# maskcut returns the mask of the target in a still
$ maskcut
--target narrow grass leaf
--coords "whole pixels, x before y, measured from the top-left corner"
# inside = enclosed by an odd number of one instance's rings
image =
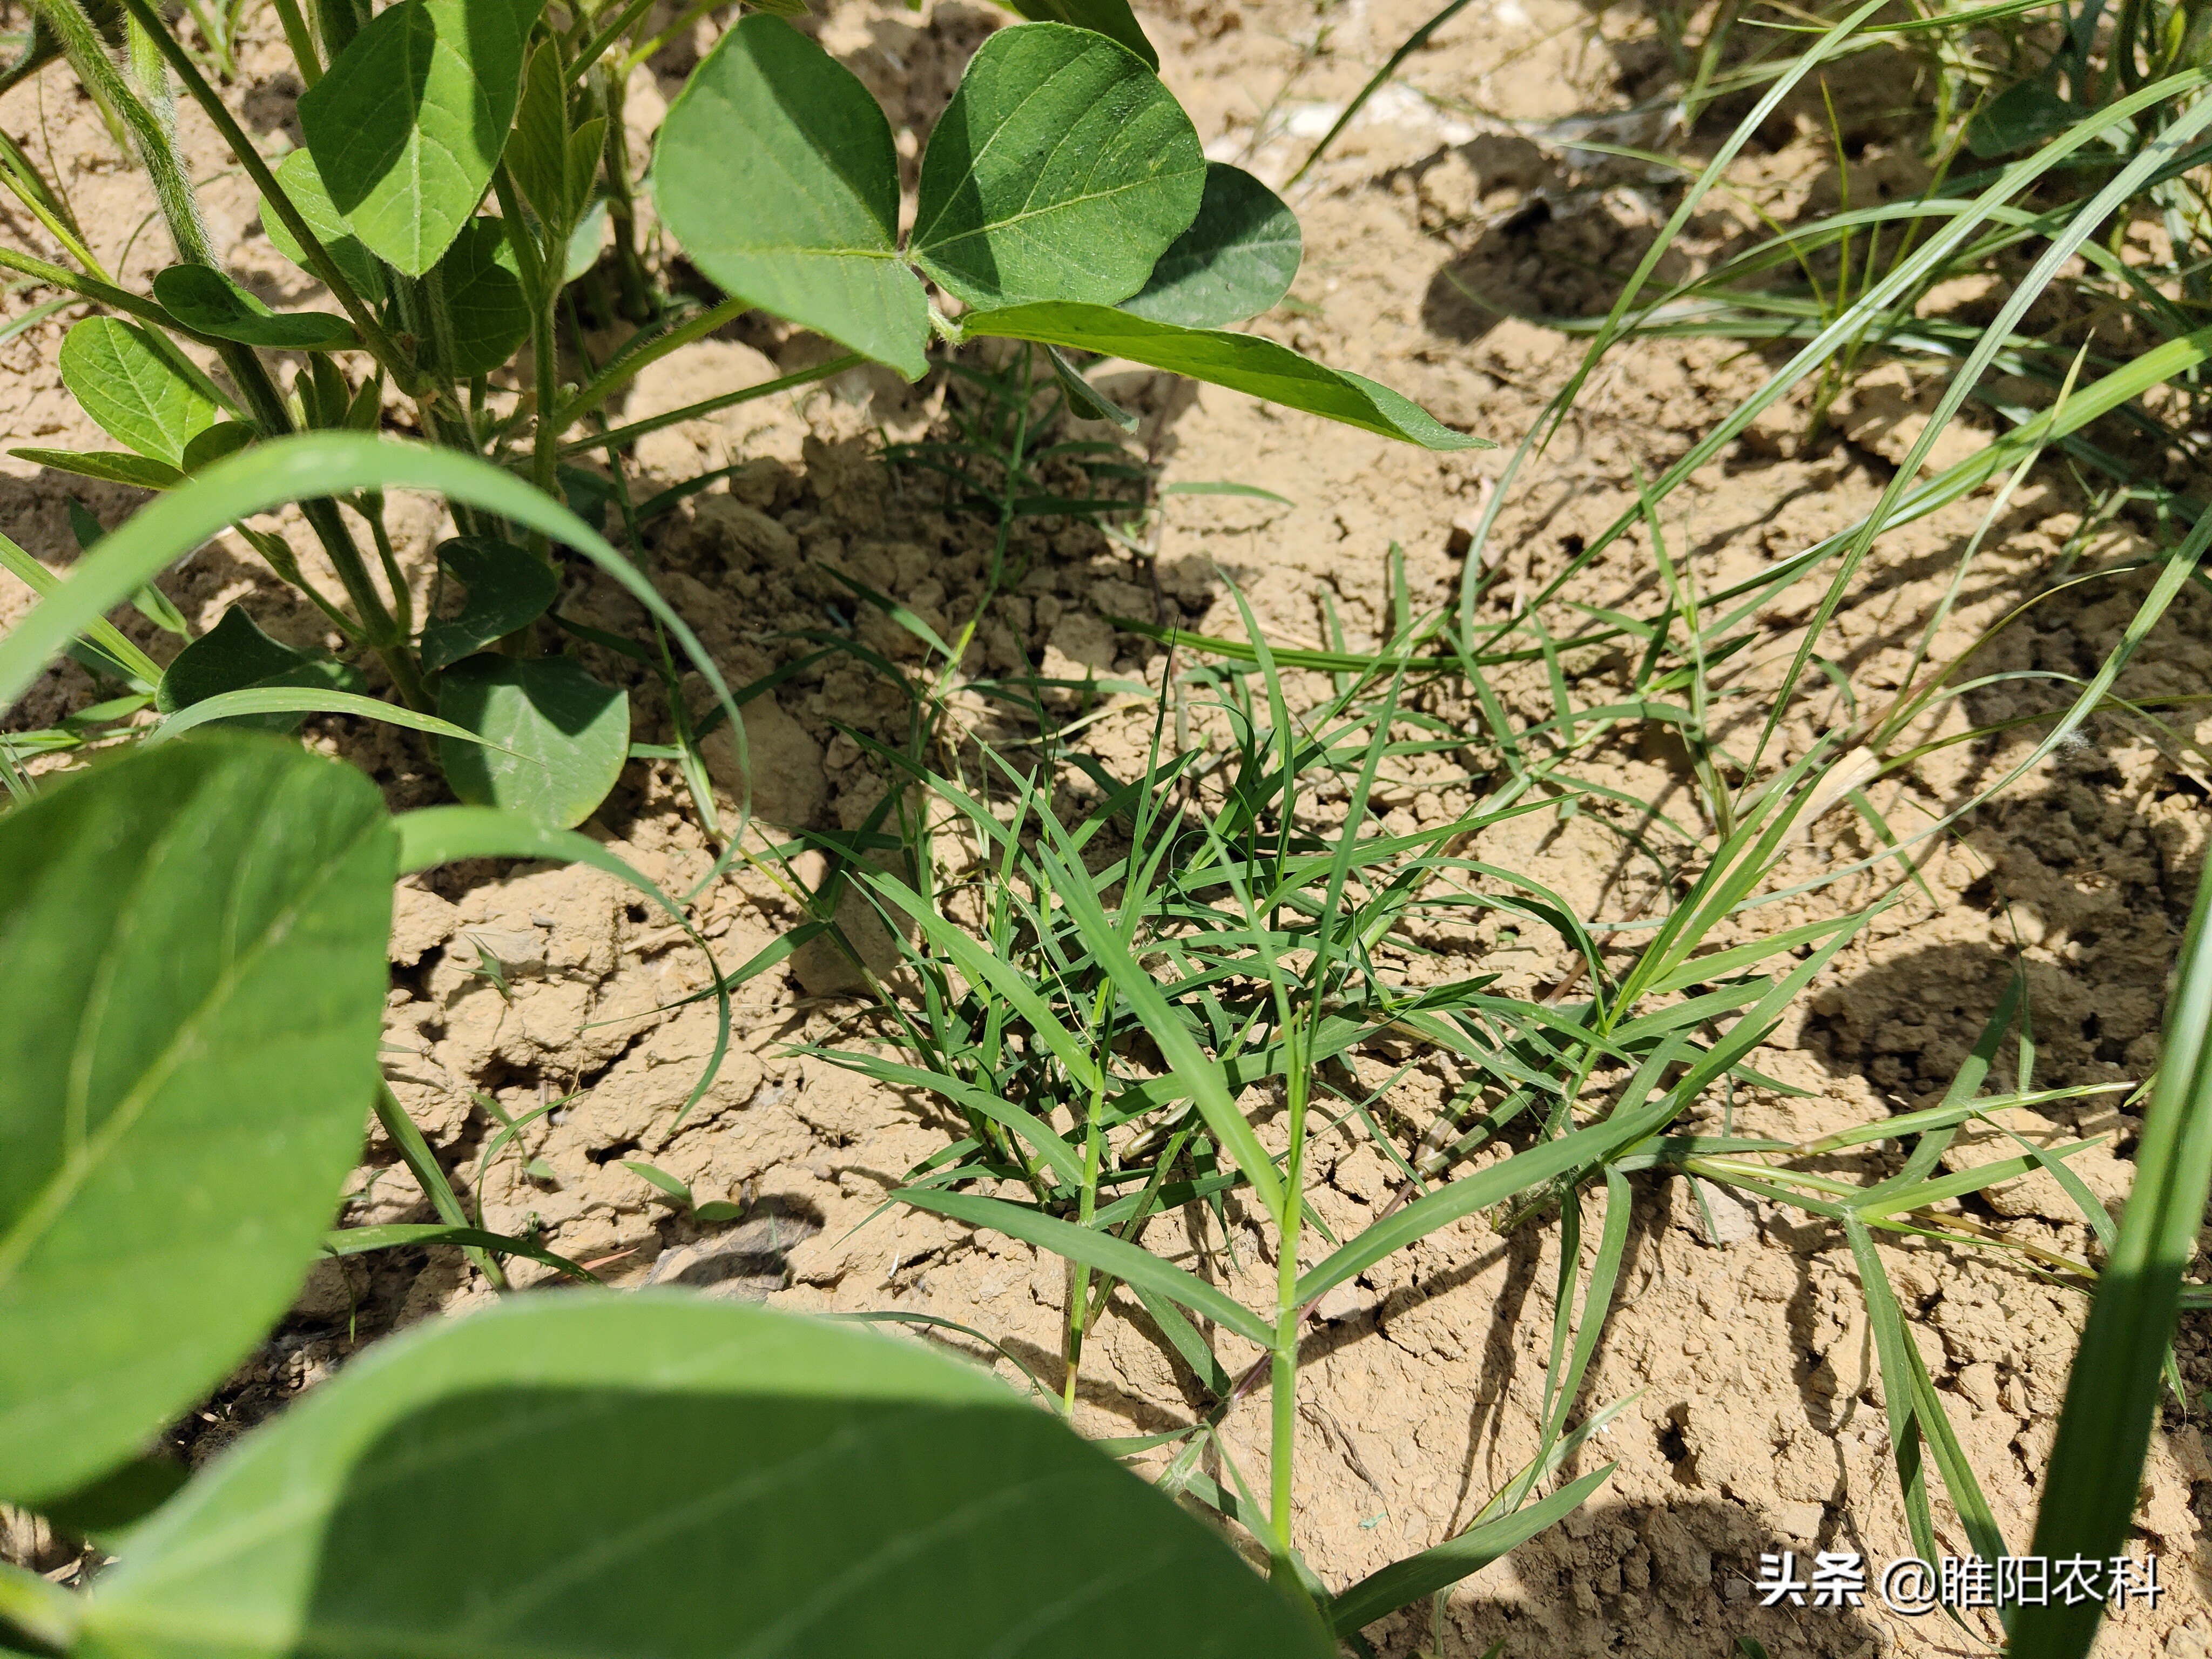
[[[2078,1347],[2045,1481],[2031,1552],[2058,1558],[2083,1554],[2108,1560],[2124,1548],[2185,1271],[2193,1259],[2212,1180],[2212,865],[2201,880],[2166,1016],[2160,1064],[2135,1156],[2136,1175]],[[2089,1651],[2103,1604],[2023,1608],[2014,1631],[2014,1652],[2022,1659],[2075,1659]]]
[[[1326,1611],[1334,1632],[1341,1638],[1413,1601],[1449,1588],[1560,1521],[1587,1500],[1608,1478],[1618,1464],[1609,1462],[1537,1502],[1474,1527],[1443,1543],[1394,1563],[1352,1585],[1329,1601]]]
[[[981,1194],[939,1191],[908,1187],[893,1194],[907,1204],[977,1226],[993,1229],[1107,1273],[1135,1287],[1165,1297],[1265,1347],[1274,1340],[1269,1322],[1238,1304],[1224,1291],[1140,1247],[1107,1233]]]

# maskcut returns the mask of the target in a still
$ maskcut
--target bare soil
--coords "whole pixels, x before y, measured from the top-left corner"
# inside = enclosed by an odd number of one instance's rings
[[[879,1203],[953,1132],[940,1109],[792,1051],[883,1036],[834,959],[806,955],[744,988],[732,1054],[706,1099],[674,1121],[714,1034],[699,956],[623,888],[586,870],[476,866],[401,884],[386,1028],[394,1088],[496,1230],[538,1235],[620,1285],[679,1284],[799,1309],[911,1310],[975,1326],[1054,1382],[1064,1272],[1022,1244]],[[1381,1627],[1388,1653],[1726,1655],[1747,1635],[1776,1656],[1974,1652],[1984,1642],[1933,1617],[1758,1607],[1749,1588],[1764,1550],[1910,1554],[1857,1278],[1838,1230],[1715,1194],[1710,1228],[1682,1182],[1639,1177],[1625,1285],[1579,1409],[1638,1398],[1579,1468],[1619,1460],[1597,1500],[1456,1589],[1432,1632],[1425,1609]],[[1481,0],[1442,31],[1294,195],[1309,246],[1291,301],[1256,325],[1303,350],[1401,387],[1450,422],[1510,446],[1574,366],[1580,342],[1530,320],[1600,313],[1672,204],[1663,173],[1575,143],[1707,148],[1735,111],[1685,137],[1627,111],[1665,86],[1670,62],[1650,15],[1557,0]],[[1738,1092],[1735,1129],[1798,1139],[1932,1101],[1948,1085],[2018,962],[2027,974],[2042,1085],[2142,1078],[2156,1061],[2161,996],[2203,854],[2205,785],[2177,756],[2106,724],[1981,811],[1834,965],[1753,1064],[1805,1096]],[[1500,454],[1433,456],[1217,391],[1109,372],[1169,479],[1241,481],[1290,499],[1175,498],[1153,570],[1082,523],[1045,522],[1019,544],[1027,573],[994,607],[970,668],[1160,682],[1160,653],[1105,619],[1135,615],[1235,635],[1234,583],[1279,641],[1319,644],[1336,614],[1353,649],[1386,629],[1388,549],[1401,544],[1416,602],[1447,601]],[[1310,1334],[1302,1380],[1297,1534],[1333,1586],[1449,1536],[1534,1449],[1559,1231],[1468,1220],[1376,1267]],[[990,531],[878,463],[877,444],[929,431],[944,392],[866,372],[658,434],[638,448],[642,488],[748,464],[648,533],[649,568],[738,683],[805,648],[767,635],[823,623],[842,569],[937,622],[969,614],[983,579]],[[1917,1243],[1881,1248],[1924,1356],[2014,1549],[2024,1551],[2083,1307],[2007,1260]],[[1143,15],[1209,150],[1279,181],[1425,9],[1424,0],[1358,0],[1320,12],[1288,0],[1180,0]],[[1765,362],[1726,344],[1653,340],[1616,351],[1498,520],[1499,606],[1536,590],[1765,374]],[[1838,433],[1813,444],[1802,406],[1778,410],[1665,504],[1668,538],[1707,590],[1796,552],[1872,505],[1933,397],[1916,374],[1885,368],[1846,395]],[[379,1333],[487,1297],[457,1253],[434,1250],[321,1264],[282,1331],[177,1439],[203,1458]],[[861,668],[820,664],[748,710],[756,805],[771,823],[857,826],[886,786],[838,725],[898,736],[899,699]],[[2146,1474],[2136,1547],[2160,1556],[2167,1597],[2110,1626],[2100,1652],[2202,1656],[2212,1644],[2212,1459],[2171,1404]],[[58,65],[0,100],[0,126],[59,176],[99,251],[137,284],[172,256],[137,176]],[[1993,498],[1986,493],[1884,538],[1823,647],[1861,699],[1883,699]],[[920,10],[842,0],[805,23],[884,100],[908,161],[995,14],[947,0]],[[1935,650],[1946,661],[1984,635],[2085,535],[2090,563],[2127,552],[2130,529],[2083,530],[2084,501],[2055,469],[2012,495]],[[1839,199],[1837,159],[1811,104],[1778,117],[1673,258],[1707,259],[1755,230],[1748,199],[1784,222]],[[1079,1426],[1123,1436],[1188,1422],[1200,1395],[1141,1310],[1119,1301],[1087,1352]],[[1592,811],[1520,817],[1485,834],[1473,855],[1546,882],[1588,917],[1624,916],[1648,889]],[[635,763],[592,830],[656,879],[688,887],[712,855],[674,769]],[[820,359],[822,343],[753,318],[644,377],[620,411],[633,419]],[[181,114],[217,248],[273,304],[317,298],[259,234],[250,187],[190,109]],[[1879,59],[1833,77],[1854,202],[1911,187],[1921,174]],[[105,447],[59,386],[52,320],[1,344],[0,428],[9,444]],[[2124,580],[2031,614],[1980,665],[2083,671],[2111,643],[2137,597]],[[226,538],[164,581],[197,629],[238,600],[280,637],[319,639],[318,621]],[[0,461],[0,527],[57,568],[74,559],[66,499],[117,523],[133,495]],[[1872,793],[1899,835],[1941,816],[2033,739],[1946,749]],[[701,918],[725,966],[766,948],[799,914],[763,875],[742,872],[705,895]],[[410,739],[332,718],[312,738],[370,768],[400,807],[442,799],[443,783]],[[2023,1133],[2111,1137],[2074,1164],[2101,1199],[2125,1198],[2137,1120],[2096,1104],[2019,1117]],[[1626,797],[1697,821],[1680,751],[1656,741],[1614,744],[1583,769]],[[1339,1234],[1360,1227],[1393,1184],[1372,1148],[1339,1139],[1322,1147],[1316,1206]],[[2212,615],[2187,598],[2129,677],[2136,691],[2200,690],[2212,657]],[[1994,1195],[1983,1219],[2075,1254],[2090,1240],[2056,1184],[2041,1176]],[[296,142],[291,81],[273,37],[251,45],[238,102],[264,145]],[[1617,544],[1570,592],[1591,605],[1648,610],[1658,584],[1642,534]],[[1394,781],[1389,821],[1409,829],[1468,809],[1466,768],[1443,757]],[[376,1137],[345,1215],[353,1223],[422,1218],[422,1196]],[[1755,723],[1818,592],[1793,589],[1726,721]],[[1470,945],[1510,990],[1554,983],[1564,959],[1491,923]],[[709,25],[634,77],[629,111],[639,147],[704,45]],[[1801,879],[1873,849],[1848,809],[1825,817],[1784,872]],[[746,1218],[701,1226],[623,1166],[647,1158]],[[1753,918],[1777,928],[1864,904],[1879,889],[1863,876]],[[629,600],[578,574],[562,608],[617,633],[643,626]],[[395,504],[395,530],[418,585],[442,526],[422,503]],[[90,694],[65,665],[12,719],[41,726]],[[1267,1464],[1265,1410],[1248,1403],[1225,1435],[1255,1484]],[[1109,765],[1133,759],[1149,727],[1137,708],[1093,729]],[[494,1126],[480,1096],[514,1116],[559,1100],[477,1178]],[[2192,1395],[2212,1381],[2205,1322],[2185,1318],[2177,1348]],[[1549,714],[1540,669],[1498,683],[1516,715]],[[1255,1299],[1274,1271],[1249,1221],[1235,1254]],[[635,685],[635,738],[668,740],[658,686]],[[1416,1122],[1445,1085],[1417,1068],[1392,1098]],[[2001,686],[1947,716],[1960,729],[2011,712]],[[1239,1285],[1194,1225],[1181,1259]],[[9,242],[45,252],[38,228],[0,205]],[[160,658],[177,646],[126,611],[117,620]],[[1577,665],[1589,701],[1628,665]],[[586,646],[595,672],[636,684],[635,665]],[[27,592],[0,577],[0,624],[27,608]],[[896,653],[902,639],[861,620],[862,641]],[[1946,1547],[1972,1552],[1939,1498]],[[18,1516],[15,1552],[45,1547]]]

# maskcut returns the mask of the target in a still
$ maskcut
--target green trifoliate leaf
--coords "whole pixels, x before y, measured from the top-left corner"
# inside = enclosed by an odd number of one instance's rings
[[[183,264],[164,270],[153,279],[154,297],[183,325],[215,337],[272,349],[327,351],[358,346],[353,325],[342,317],[316,313],[277,314],[222,272],[198,264]]]
[[[351,231],[331,203],[312,154],[305,149],[292,151],[276,169],[276,181],[346,278],[362,296],[379,303],[386,296],[386,288],[382,264]],[[303,248],[286,228],[281,216],[264,204],[262,210],[263,228],[273,247],[301,270],[313,275]]]
[[[0,818],[0,981],[12,988],[0,1013],[0,1493],[18,1503],[73,1491],[137,1453],[168,1419],[201,1398],[257,1343],[296,1291],[360,1151],[365,1110],[374,1086],[397,840],[375,787],[361,771],[270,739],[207,737],[140,751],[62,783]]]
[[[660,218],[696,266],[726,291],[917,378],[923,373],[929,327],[924,289],[896,252],[898,181],[896,150],[883,112],[858,79],[780,18],[746,16],[726,33],[677,98],[662,127],[652,176]]]
[[[453,792],[466,802],[514,809],[549,827],[570,828],[589,817],[612,788],[629,752],[630,710],[624,693],[596,682],[573,658],[526,659],[479,654],[445,669],[438,695],[440,716],[489,740],[485,745],[440,738],[441,759]]]
[[[456,538],[441,544],[437,554],[447,573],[466,589],[465,603],[455,617],[428,623],[422,633],[421,647],[423,669],[435,672],[533,622],[550,606],[557,590],[557,574],[545,561],[511,544],[480,538]]]
[[[1118,357],[1243,392],[1271,402],[1440,451],[1493,447],[1486,441],[1446,427],[1414,403],[1389,388],[1351,372],[1328,368],[1279,344],[1256,336],[1176,327],[1103,306],[1037,304],[971,314],[962,321],[969,336],[1023,339]]]
[[[337,215],[371,252],[410,276],[428,271],[469,221],[488,187],[515,113],[524,64],[524,44],[544,0],[400,0],[370,21],[298,104],[302,131]]]
[[[489,373],[505,364],[529,336],[532,313],[514,252],[508,242],[504,222],[492,216],[471,219],[441,258],[437,270],[452,330],[453,368],[462,379]]]
[[[191,440],[220,417],[217,407],[159,353],[143,328],[109,317],[88,319],[70,329],[58,356],[64,383],[89,417],[112,438],[139,453],[179,469]]]
[[[239,605],[232,605],[210,632],[186,647],[169,665],[156,690],[155,707],[165,715],[222,694],[241,690],[276,687],[318,688],[362,694],[367,690],[358,671],[318,653],[287,646],[266,635]],[[305,717],[301,713],[240,715],[230,723],[242,728],[284,732],[296,729]]]
[[[1018,25],[994,34],[971,60],[957,93],[933,131],[921,171],[917,216],[908,250],[918,268],[969,305],[987,308],[1045,300],[1109,304],[1135,293],[1200,210],[1206,166],[1194,128],[1169,91],[1135,54],[1099,34],[1054,22]]]
[[[1302,234],[1295,215],[1266,185],[1244,170],[1220,162],[1208,162],[1202,204],[1193,223],[1158,260],[1144,288],[1121,304],[1123,309],[1153,320],[1194,328],[1218,328],[1259,314],[1273,307],[1288,289],[1302,262]]]
[[[1314,1617],[1261,1577],[1205,1524],[979,1368],[871,1330],[655,1291],[617,1297],[589,1291],[518,1297],[465,1320],[434,1321],[378,1346],[245,1440],[147,1522],[90,1594],[76,1653],[86,1659],[274,1659],[274,1656],[565,1655],[604,1659],[738,1653],[757,1659],[969,1659],[995,1654],[1026,1659],[1322,1659],[1334,1649]]]

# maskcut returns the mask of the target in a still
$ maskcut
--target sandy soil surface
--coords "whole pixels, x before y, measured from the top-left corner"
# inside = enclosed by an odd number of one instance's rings
[[[699,956],[623,888],[584,870],[471,866],[401,885],[386,1027],[393,1086],[495,1229],[528,1230],[621,1284],[684,1284],[798,1309],[906,1309],[972,1325],[1054,1379],[1064,1273],[1024,1245],[878,1204],[954,1131],[941,1109],[793,1051],[884,1036],[833,958],[805,954],[740,993],[733,1052],[704,1102],[674,1122],[714,1034],[710,1004],[662,1012],[705,981]],[[1857,1277],[1839,1231],[1718,1196],[1710,1231],[1681,1182],[1640,1177],[1623,1293],[1585,1387],[1583,1411],[1637,1395],[1601,1444],[1619,1470],[1581,1513],[1460,1586],[1436,1623],[1401,1614],[1374,1632],[1388,1653],[1723,1655],[1745,1634],[1777,1656],[1974,1652],[1982,1642],[1933,1618],[1758,1607],[1750,1587],[1762,1551],[1910,1554]],[[1572,146],[1668,138],[1631,109],[1667,85],[1669,62],[1650,16],[1555,0],[1480,0],[1443,29],[1389,91],[1295,194],[1309,249],[1292,301],[1257,325],[1305,351],[1403,388],[1452,423],[1510,446],[1574,366],[1578,342],[1503,312],[1564,317],[1601,312],[1672,201],[1651,169]],[[1803,1097],[1737,1096],[1737,1129],[1801,1139],[1933,1100],[2022,963],[2045,1085],[2141,1078],[2155,1061],[2161,995],[2202,856],[2204,784],[2143,739],[2100,725],[1978,814],[1825,975],[1753,1064]],[[1234,582],[1279,642],[1318,643],[1336,615],[1354,649],[1387,628],[1387,550],[1401,544],[1416,601],[1447,599],[1500,453],[1439,456],[1133,372],[1102,382],[1136,409],[1167,480],[1238,480],[1289,498],[1173,500],[1153,574],[1087,526],[1047,523],[1020,545],[1027,574],[993,609],[970,667],[1161,681],[1161,653],[1104,619],[1134,614],[1234,635]],[[1547,1224],[1501,1235],[1472,1218],[1373,1269],[1310,1334],[1302,1385],[1297,1528],[1308,1559],[1334,1586],[1449,1535],[1534,1451],[1559,1233]],[[875,444],[928,432],[944,392],[863,373],[653,435],[636,456],[646,483],[747,464],[650,532],[652,569],[735,682],[755,678],[805,648],[763,634],[821,624],[842,569],[934,620],[966,615],[983,579],[989,531],[877,463]],[[1882,1246],[1921,1349],[2008,1539],[2024,1551],[2082,1304],[1992,1255],[1917,1244]],[[1358,0],[1320,12],[1286,0],[1193,0],[1142,11],[1210,152],[1281,181],[1381,58],[1425,15],[1422,0]],[[1616,351],[1498,522],[1498,605],[1535,590],[1763,376],[1765,362],[1726,345],[1657,340]],[[1665,528],[1708,588],[1799,550],[1873,503],[1932,395],[1919,378],[1889,368],[1846,395],[1838,436],[1808,446],[1802,407],[1775,411],[1666,504]],[[325,1262],[265,1351],[179,1437],[203,1457],[384,1329],[484,1298],[456,1252]],[[898,698],[860,667],[821,664],[748,709],[756,806],[770,823],[857,826],[886,785],[837,725],[896,736]],[[2146,1474],[2136,1547],[2160,1555],[2168,1595],[2109,1627],[2101,1652],[2202,1656],[2212,1644],[2212,1468],[2197,1427],[2170,1407]],[[56,171],[102,256],[137,283],[172,257],[137,177],[57,68],[0,100],[0,127]],[[921,11],[845,0],[807,25],[884,99],[908,159],[996,15],[948,0]],[[1984,494],[1883,540],[1826,649],[1863,698],[1893,689],[1962,546],[1991,507]],[[2117,556],[2133,532],[2084,529],[2084,501],[2055,470],[2010,498],[1935,651],[1944,660],[1980,637],[2069,550]],[[1089,1351],[1078,1421],[1101,1436],[1188,1422],[1196,1387],[1140,1310],[1119,1302]],[[1535,815],[1486,831],[1474,855],[1544,880],[1588,917],[1621,917],[1647,893],[1592,819]],[[673,768],[634,763],[592,830],[657,879],[688,886],[712,854]],[[822,344],[753,319],[644,377],[621,410],[635,419],[817,360]],[[259,233],[250,187],[191,110],[182,115],[216,247],[273,304],[316,298]],[[58,384],[59,320],[1,344],[0,428],[9,444],[103,447]],[[1745,194],[1784,222],[1838,199],[1837,162],[1808,106],[1771,122],[1739,172]],[[226,538],[163,584],[200,629],[237,600],[280,637],[316,639],[318,622]],[[0,527],[57,567],[74,558],[68,498],[117,523],[131,493],[0,462]],[[2136,597],[2124,581],[2035,613],[1984,665],[2079,670],[2114,637]],[[1920,164],[1893,133],[1880,64],[1834,78],[1855,200],[1913,186]],[[1942,813],[2018,755],[2025,738],[1948,749],[1874,794],[1900,833]],[[726,965],[768,947],[798,912],[763,876],[740,873],[706,894],[701,919]],[[2025,1133],[2112,1137],[2074,1165],[2104,1200],[2125,1196],[2136,1120],[2095,1104],[2020,1118]],[[399,807],[443,798],[424,757],[391,732],[325,720],[314,739],[371,768]],[[2185,597],[2129,679],[2138,691],[2198,690],[2212,657],[2212,614]],[[1326,1142],[1314,1201],[1334,1229],[1357,1229],[1392,1186],[1371,1147]],[[1626,795],[1695,817],[1679,750],[1625,741],[1586,769]],[[2057,1186],[2042,1176],[1997,1194],[1983,1218],[2071,1253],[2089,1239]],[[270,150],[298,140],[282,54],[265,39],[248,48],[239,104]],[[1641,536],[1618,544],[1569,592],[1589,605],[1648,610],[1657,584]],[[1404,828],[1465,811],[1480,780],[1443,756],[1384,803]],[[418,1219],[422,1197],[377,1139],[345,1218]],[[1551,983],[1563,960],[1492,925],[1477,944],[1509,990]],[[636,74],[629,111],[641,145],[709,32]],[[1799,878],[1870,850],[1856,819],[1833,812],[1791,857]],[[624,1166],[643,1158],[746,1217],[701,1226]],[[621,632],[642,624],[630,601],[579,575],[562,602],[568,615]],[[1706,258],[1749,232],[1749,209],[1721,204],[1692,225],[1680,257]],[[421,502],[395,507],[395,532],[419,582],[441,526]],[[559,1101],[478,1176],[489,1097],[509,1116]],[[1864,903],[1877,889],[1862,878],[1793,902],[1778,928]],[[1255,1484],[1267,1464],[1264,1407],[1233,1415],[1225,1437]],[[65,666],[13,718],[43,726],[89,689]],[[1817,594],[1805,584],[1771,615],[1771,684]],[[2212,1381],[2204,1323],[2186,1319],[2177,1347],[2192,1394]],[[1146,718],[1136,711],[1094,728],[1109,765],[1135,755]],[[1540,671],[1498,682],[1516,716],[1549,713]],[[1419,1122],[1445,1083],[1417,1067],[1392,1101]],[[668,740],[658,688],[636,686],[635,738]],[[1237,1252],[1254,1300],[1273,1273],[1255,1226]],[[9,242],[43,250],[36,226],[0,206]],[[118,620],[159,657],[176,647],[127,611]],[[595,672],[635,682],[633,665],[586,647]],[[27,591],[0,576],[0,623],[27,608]],[[1625,665],[1579,665],[1585,701]],[[1692,156],[1725,130],[1726,109],[1683,144]],[[1977,722],[2008,713],[2000,687],[1972,704]],[[1971,1553],[1939,1499],[1945,1547]]]

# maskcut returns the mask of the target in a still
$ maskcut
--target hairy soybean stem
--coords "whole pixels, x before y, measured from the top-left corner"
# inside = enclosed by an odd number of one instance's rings
[[[353,287],[279,184],[250,139],[179,43],[170,35],[147,0],[123,0],[140,21],[255,184],[264,203],[273,210],[301,246],[314,272],[348,314],[368,348],[404,392],[412,396],[421,393],[421,376]],[[41,8],[58,12],[72,9],[69,0],[37,0]]]

